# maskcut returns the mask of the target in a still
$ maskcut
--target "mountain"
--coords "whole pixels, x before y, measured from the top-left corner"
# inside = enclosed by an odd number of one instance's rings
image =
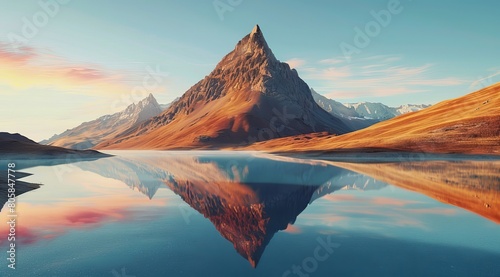
[[[130,132],[99,144],[94,148],[121,149],[155,149],[216,148],[229,145],[245,145],[258,141],[301,134],[324,131],[334,134],[343,134],[352,130],[339,119],[331,115],[322,109],[315,103],[308,86],[288,64],[278,61],[269,47],[258,25],[250,33],[237,43],[235,49],[224,57],[210,74],[193,86],[177,101],[161,114],[145,122]]]
[[[396,110],[396,114],[399,115],[405,114],[407,113],[419,111],[426,108],[430,107],[432,105],[420,104],[407,104],[394,108],[390,108]]]
[[[22,159],[51,158],[58,158],[63,157],[69,160],[74,160],[73,157],[82,158],[86,158],[103,157],[108,155],[106,155],[93,150],[88,150],[82,151],[67,149],[60,147],[41,145],[28,138],[17,133],[13,134],[5,132],[0,132],[0,154],[2,154],[1,159],[5,157],[11,158]]]
[[[346,108],[352,109],[360,116],[369,119],[376,119],[381,121],[389,119],[404,114],[421,110],[431,106],[422,104],[418,105],[411,104],[407,104],[397,107],[390,107],[385,105],[381,103],[361,102],[359,103],[349,103],[345,104]]]
[[[93,121],[83,123],[75,128],[67,130],[59,135],[55,135],[49,139],[41,142],[43,144],[75,149],[89,149],[102,142],[120,135],[130,129],[161,113],[163,110],[151,93],[150,95],[138,103],[129,105],[125,110],[111,115],[105,115]]]
[[[397,107],[390,107],[380,103],[363,102],[359,103],[350,103],[344,104],[319,94],[311,88],[312,95],[316,103],[322,108],[331,114],[341,119],[349,127],[354,130],[360,130],[377,123],[400,115],[421,110],[431,106],[420,104],[422,105],[407,104]]]
[[[284,151],[403,151],[441,153],[500,154],[500,82],[491,86],[458,98],[444,101],[423,110],[402,115],[379,123],[362,130],[336,137],[324,134],[277,139],[252,145],[251,149],[258,150]]]
[[[407,104],[397,107],[390,107],[380,103],[363,102],[359,103],[351,103],[343,104],[332,99],[330,99],[318,93],[311,87],[311,94],[318,105],[326,111],[338,118],[353,130],[360,130],[382,121],[407,113],[419,111],[431,106],[429,105],[421,105]]]
[[[312,88],[311,89],[311,93],[316,103],[327,112],[334,114],[340,117],[355,118],[361,118],[362,116],[356,112],[353,108],[347,107],[343,104],[332,99],[330,99],[318,93]]]
[[[378,119],[366,118],[358,113],[355,109],[351,107],[347,107],[343,104],[332,99],[327,98],[319,94],[311,87],[311,93],[316,103],[322,108],[326,111],[342,120],[343,122],[353,130],[359,130],[365,128],[381,121]]]

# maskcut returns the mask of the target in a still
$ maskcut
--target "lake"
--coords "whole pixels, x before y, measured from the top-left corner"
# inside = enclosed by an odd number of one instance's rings
[[[106,276],[110,277],[185,276],[500,276],[500,161],[474,159],[403,159],[399,161],[372,160],[368,163],[334,161],[325,156],[303,158],[278,156],[256,152],[196,151],[108,151],[115,156],[96,160],[76,161],[69,159],[50,164],[46,161],[16,162],[16,169],[31,176],[19,176],[19,191],[25,192],[17,198],[15,270],[8,268],[8,224],[0,225],[1,245],[4,252],[0,270],[0,276]],[[9,221],[10,210],[5,204],[0,214],[4,222]],[[4,161],[2,174],[6,174],[8,161]]]

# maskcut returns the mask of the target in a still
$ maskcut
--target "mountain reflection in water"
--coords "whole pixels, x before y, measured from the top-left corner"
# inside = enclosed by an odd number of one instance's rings
[[[458,162],[444,161],[426,161],[399,163],[376,163],[366,164],[344,163],[289,158],[260,154],[215,154],[208,152],[192,154],[185,152],[168,152],[160,154],[126,155],[95,161],[91,163],[76,163],[81,169],[122,181],[130,187],[138,190],[151,199],[160,188],[168,187],[194,209],[210,220],[222,236],[231,242],[238,253],[256,267],[266,247],[276,232],[286,229],[309,204],[325,195],[341,189],[357,189],[361,190],[378,189],[388,186],[385,182],[430,196],[442,202],[448,203],[472,211],[498,223],[499,219],[498,201],[499,185],[498,173],[500,168],[499,162],[465,161]]]

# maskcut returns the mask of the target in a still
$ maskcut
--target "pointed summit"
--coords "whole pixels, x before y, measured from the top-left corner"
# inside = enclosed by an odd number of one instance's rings
[[[156,99],[151,92],[148,96],[137,103],[138,106],[143,107],[147,105],[159,106]]]
[[[256,33],[261,33],[261,31],[259,26],[258,24],[256,25],[255,26],[250,34],[251,35],[258,34]]]
[[[148,97],[145,99],[154,100],[156,101],[156,100],[152,93],[149,93]]]
[[[248,36],[249,36],[249,41],[253,42],[256,46],[256,48],[261,48],[268,58],[273,58],[271,59],[276,60],[276,59],[274,55],[268,45],[260,28],[259,25],[256,25]]]
[[[253,30],[237,43],[234,49],[221,60],[210,74],[189,89],[184,95],[161,114],[144,123],[137,129],[123,137],[119,137],[97,146],[96,149],[104,148],[125,149],[137,148],[152,149],[215,147],[250,144],[256,141],[261,141],[280,137],[324,131],[336,134],[341,134],[351,131],[341,120],[327,113],[315,103],[308,86],[289,65],[277,60],[267,43],[260,27],[256,25]]]
[[[251,32],[238,42],[234,50],[224,57],[218,65],[229,63],[243,56],[245,60],[258,62],[260,64],[266,61],[270,64],[275,64],[279,62],[275,57],[272,51],[269,47],[259,26],[260,25],[256,25]]]

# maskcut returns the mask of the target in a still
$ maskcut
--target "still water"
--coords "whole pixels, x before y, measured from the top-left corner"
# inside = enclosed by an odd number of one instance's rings
[[[16,253],[16,270],[7,268],[9,224],[0,225],[2,257],[0,276],[98,276],[119,277],[176,276],[500,276],[500,161],[449,160],[355,163],[326,161],[321,157],[303,159],[277,156],[254,152],[190,151],[110,151],[113,157],[94,160],[48,165],[43,161],[17,165],[20,171],[32,174],[19,180],[19,190],[25,192],[17,198]],[[5,204],[0,214],[3,222],[8,222],[9,210]]]

